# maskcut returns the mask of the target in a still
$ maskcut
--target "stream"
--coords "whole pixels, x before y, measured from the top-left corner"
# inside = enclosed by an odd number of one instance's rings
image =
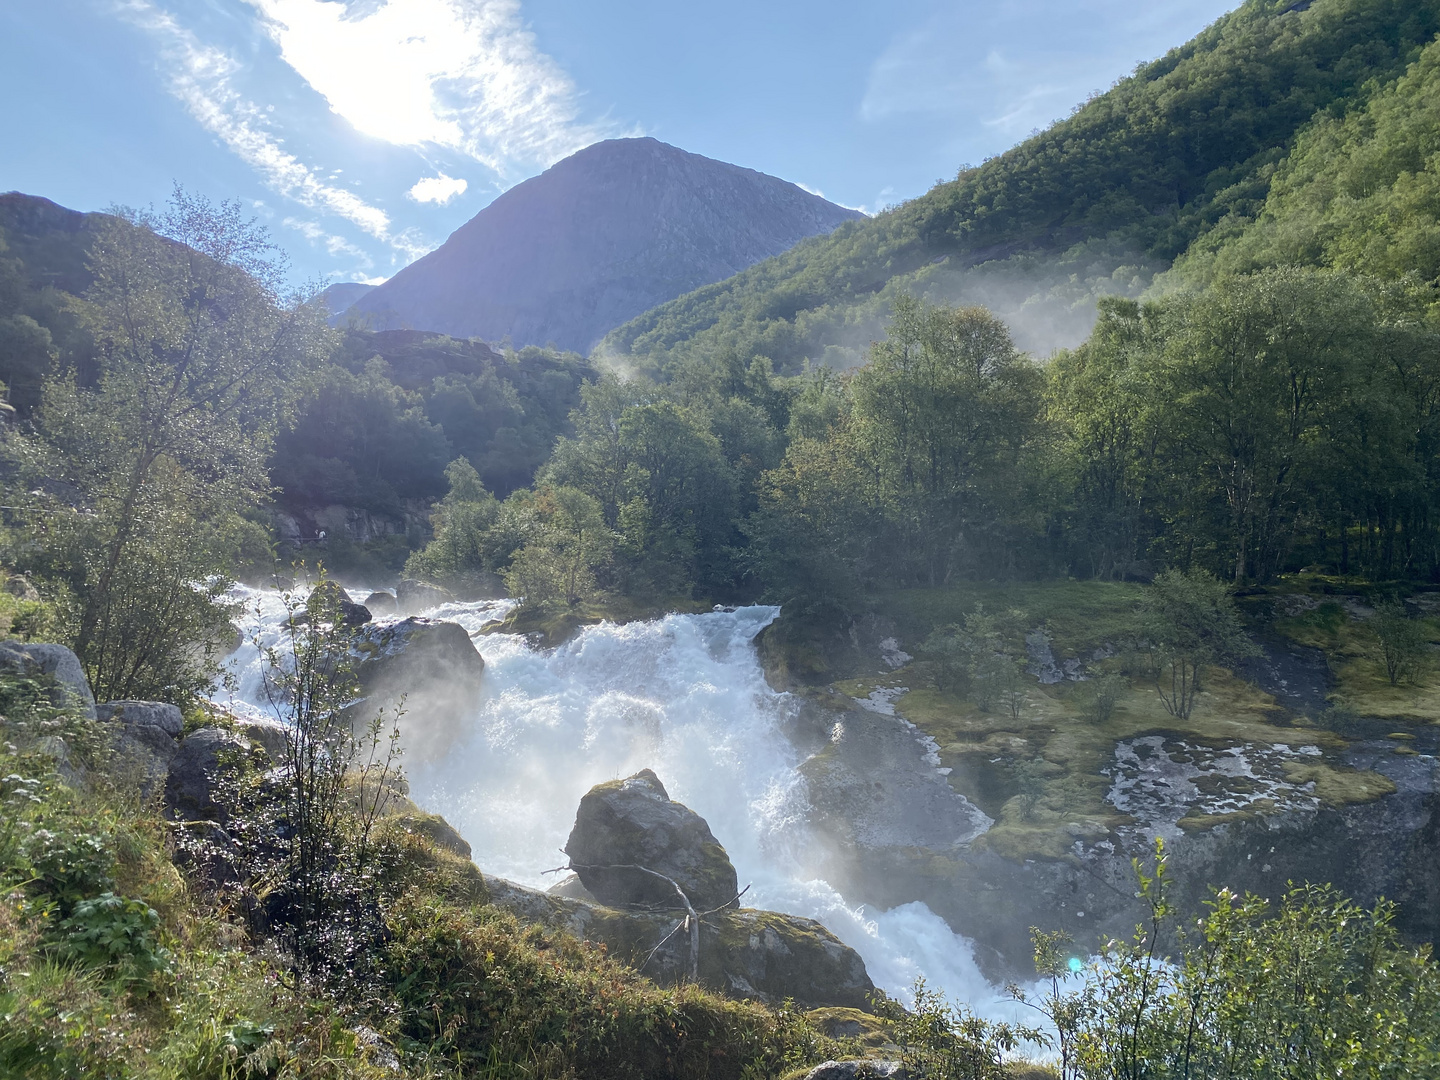
[[[951,998],[995,1019],[1016,1019],[1018,1007],[979,973],[971,945],[921,902],[881,911],[854,906],[809,870],[808,798],[799,753],[784,735],[784,721],[798,703],[768,686],[752,641],[779,614],[779,608],[755,606],[617,625],[592,625],[555,650],[536,650],[521,636],[479,632],[504,616],[512,600],[447,604],[424,614],[464,625],[486,661],[484,685],[464,728],[422,757],[413,750],[402,761],[414,800],[426,810],[443,815],[472,846],[474,862],[486,872],[543,890],[558,879],[547,871],[567,862],[562,851],[580,800],[592,785],[652,768],[674,798],[702,815],[731,857],[750,906],[815,918],[861,955],[875,984],[904,1002],[918,975]],[[251,638],[276,643],[285,610],[278,592],[237,588],[248,614],[240,622],[247,642],[227,660],[233,689],[216,691],[216,701],[234,708],[264,712],[261,663]]]

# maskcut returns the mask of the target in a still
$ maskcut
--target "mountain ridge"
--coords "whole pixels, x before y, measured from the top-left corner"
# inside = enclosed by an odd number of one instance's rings
[[[347,312],[377,329],[412,328],[495,341],[508,338],[516,347],[536,343],[587,353],[608,331],[666,300],[723,279],[802,240],[865,215],[831,203],[785,180],[687,152],[651,138],[608,140],[586,148],[506,192],[451,235],[447,242],[358,299]]]

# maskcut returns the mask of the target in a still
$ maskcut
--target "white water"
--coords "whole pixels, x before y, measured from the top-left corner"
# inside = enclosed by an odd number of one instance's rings
[[[414,801],[449,820],[472,846],[474,862],[487,872],[542,889],[557,880],[543,871],[565,864],[564,846],[581,796],[593,785],[651,767],[672,796],[702,814],[736,866],[747,905],[816,918],[861,955],[875,984],[903,1001],[917,976],[985,1016],[1019,1019],[1020,1009],[980,975],[970,945],[921,902],[879,912],[853,906],[808,869],[807,797],[798,754],[780,728],[794,700],[768,687],[751,642],[779,610],[760,606],[698,615],[671,615],[657,621],[589,627],[556,651],[535,651],[516,635],[477,635],[481,627],[502,617],[510,601],[447,605],[427,614],[461,623],[471,633],[486,662],[485,681],[468,726],[441,755],[426,761],[408,756],[404,763]],[[228,704],[262,708],[261,666],[257,650],[247,642],[231,659],[237,695],[216,694]],[[253,611],[244,632],[272,644],[277,637],[284,607],[276,593],[246,591],[242,597]]]

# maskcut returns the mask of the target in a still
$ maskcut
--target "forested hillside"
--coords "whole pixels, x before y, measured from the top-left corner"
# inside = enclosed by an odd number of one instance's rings
[[[1253,215],[1267,197],[1272,176],[1303,128],[1319,115],[1341,116],[1396,79],[1440,29],[1440,5],[1431,0],[1249,0],[1192,41],[1149,64],[1048,129],[996,158],[871,221],[850,224],[729,279],[657,308],[609,335],[604,347],[656,372],[736,354],[743,362],[763,354],[781,371],[797,372],[807,359],[852,367],[881,333],[894,295],[918,294],[934,302],[984,303],[1008,321],[1020,347],[1040,353],[1084,340],[1098,295],[1136,295],[1222,218]]]
[[[492,489],[503,494],[530,483],[579,401],[579,385],[595,377],[594,369],[579,356],[532,348],[507,353],[477,342],[411,331],[376,333],[352,328],[323,338],[319,366],[296,377],[292,401],[277,430],[268,468],[278,508],[293,522],[292,539],[312,540],[325,528],[343,549],[351,539],[384,541],[378,569],[395,568],[409,545],[425,541],[428,505],[445,492],[445,466],[459,455],[469,458]],[[73,375],[82,388],[96,385],[105,368],[96,337],[104,322],[94,300],[96,241],[106,230],[130,228],[114,215],[77,213],[40,198],[12,193],[0,196],[0,378],[22,423],[40,406],[45,379]],[[331,552],[344,560],[349,550]]]

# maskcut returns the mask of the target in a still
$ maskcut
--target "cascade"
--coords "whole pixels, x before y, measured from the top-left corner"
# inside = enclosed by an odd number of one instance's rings
[[[952,998],[996,1019],[1017,1019],[1019,1007],[983,978],[975,962],[972,943],[956,934],[922,902],[879,912],[852,905],[809,868],[813,847],[806,825],[808,802],[799,753],[784,736],[785,720],[798,703],[767,684],[752,641],[780,613],[776,607],[752,606],[701,614],[673,614],[651,621],[589,626],[555,650],[535,650],[522,636],[479,632],[505,615],[513,601],[445,604],[426,615],[458,622],[471,633],[486,662],[485,685],[465,728],[422,758],[408,755],[403,762],[414,801],[447,819],[472,846],[474,862],[485,871],[542,890],[558,880],[546,871],[565,864],[564,847],[580,799],[591,786],[651,767],[672,796],[705,817],[736,867],[747,905],[815,918],[861,955],[875,984],[904,1002],[917,976]],[[245,644],[228,660],[230,690],[217,690],[216,699],[236,709],[265,711],[260,648],[278,643],[285,608],[277,592],[240,588],[235,595],[245,606]]]

